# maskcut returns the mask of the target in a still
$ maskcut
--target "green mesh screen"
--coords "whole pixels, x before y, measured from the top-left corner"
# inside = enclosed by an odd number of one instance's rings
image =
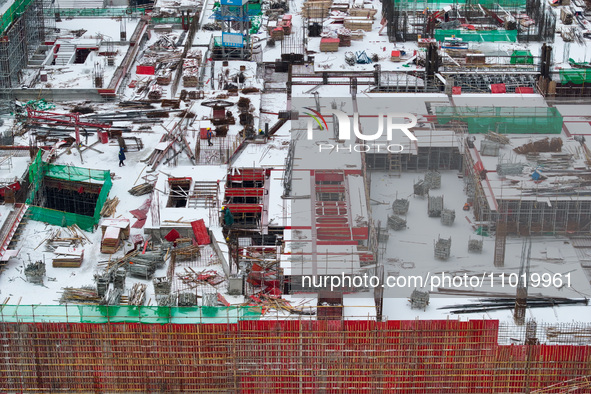
[[[564,69],[560,70],[560,75],[561,83],[565,84],[570,82],[577,85],[585,83],[591,83],[591,69]]]
[[[533,56],[530,51],[520,50],[516,50],[511,54],[510,63],[513,64],[533,64]]]
[[[464,41],[469,42],[517,42],[517,30],[503,30],[483,31],[461,30],[460,29],[454,30],[443,30],[439,29],[435,31],[435,39],[439,41],[444,41],[445,38],[452,38],[450,37],[460,38]]]
[[[78,225],[82,229],[88,231],[93,231],[100,218],[100,212],[108,196],[108,194],[112,186],[112,182],[109,171],[91,169],[61,165],[49,164],[42,161],[42,154],[40,149],[35,159],[29,168],[29,181],[34,186],[31,194],[27,200],[27,204],[31,205],[29,208],[29,212],[31,219],[59,226],[70,226],[74,224]],[[93,216],[88,216],[41,207],[32,205],[35,197],[44,176],[46,176],[57,179],[81,182],[92,182],[90,183],[102,182],[103,185],[99,194]]]
[[[81,323],[120,323],[124,322],[154,324],[170,324],[235,323],[241,320],[255,320],[261,317],[261,308],[245,306],[225,307],[170,307],[148,306],[127,306],[68,305],[0,305],[0,317],[3,322],[15,323],[52,322]]]
[[[480,133],[485,133],[492,131],[500,133],[515,134],[560,134],[562,130],[563,118],[556,108],[550,107],[532,107],[528,108],[510,107],[437,107],[436,110],[437,119],[440,124],[445,124],[453,120],[459,120],[467,123],[469,133],[473,134]]]
[[[20,1],[16,0],[4,13],[0,19],[0,34],[4,33],[4,32],[12,23],[12,22],[22,14],[33,0],[22,0]]]
[[[110,7],[108,8],[83,8],[79,9],[73,8],[65,8],[55,9],[55,13],[59,11],[61,18],[66,18],[70,17],[73,18],[77,17],[81,18],[90,17],[119,17],[145,15],[145,8],[137,8],[133,10],[131,8],[123,7]],[[45,9],[44,12],[46,16],[53,17],[53,15],[50,15],[51,9]]]
[[[155,24],[153,25],[160,24],[181,24],[182,22],[182,18],[178,17],[152,17],[150,20],[150,24]]]
[[[415,9],[419,10],[428,8],[433,11],[439,10],[446,6],[462,5],[466,3],[466,0],[459,0],[455,1],[445,0],[421,0],[417,1],[407,0],[394,0],[394,4],[402,6],[403,9]],[[518,7],[525,8],[527,0],[481,0],[479,1],[473,1],[472,4],[480,4],[486,7],[491,8],[498,4],[504,7],[516,8]]]

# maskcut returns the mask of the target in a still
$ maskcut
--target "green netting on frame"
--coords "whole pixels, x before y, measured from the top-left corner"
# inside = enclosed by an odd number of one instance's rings
[[[126,17],[144,15],[145,13],[145,8],[139,8],[133,9],[126,7],[110,7],[106,8],[63,8],[55,9],[55,12],[59,12],[61,18],[73,17],[72,18],[78,17],[80,18],[91,17],[93,18],[98,17]],[[55,15],[50,15],[51,9],[48,8],[44,10],[45,15],[53,17]]]
[[[511,64],[532,64],[534,63],[533,58],[533,56],[529,50],[516,50],[511,54],[510,63]]]
[[[445,124],[453,120],[459,120],[467,123],[469,134],[484,133],[491,131],[500,133],[513,134],[560,134],[562,130],[563,118],[557,109],[553,107],[528,107],[524,108],[518,107],[436,107],[436,111],[437,119],[440,124]]]
[[[571,83],[579,85],[585,83],[591,83],[591,68],[584,68],[586,69],[580,68],[582,69],[563,69],[559,71],[561,82],[562,84]]]
[[[188,307],[133,306],[126,305],[120,306],[76,305],[0,305],[0,317],[2,322],[9,323],[28,323],[51,322],[80,323],[125,323],[166,324],[197,324],[208,323],[212,324],[235,323],[241,320],[259,320],[262,311],[260,307],[241,306],[219,307],[208,307],[204,306]]]
[[[182,18],[178,17],[152,17],[150,20],[150,24],[156,25],[159,24],[182,24]]]
[[[43,162],[41,149],[35,159],[29,168],[29,180],[33,187],[32,193],[26,201],[30,206],[28,211],[31,219],[48,223],[53,225],[64,226],[78,225],[82,229],[88,231],[93,231],[100,218],[100,212],[107,198],[112,186],[110,171],[96,170],[71,166],[50,164]],[[61,211],[32,205],[42,181],[45,176],[57,179],[79,182],[98,183],[103,183],[97,200],[93,216],[89,216],[68,212]]]
[[[443,41],[447,38],[455,37],[467,42],[517,42],[517,30],[492,30],[488,31],[480,30],[463,30],[459,29],[445,30],[437,29],[434,34],[436,40]]]
[[[416,1],[408,0],[393,0],[396,6],[402,6],[403,9],[410,10],[419,10],[428,8],[429,10],[436,11],[441,9],[446,6],[460,6],[465,4],[467,0],[420,0]],[[491,9],[498,4],[503,7],[516,8],[518,7],[525,8],[527,0],[481,0],[472,2],[472,4],[479,4]]]
[[[5,11],[0,18],[0,34],[4,33],[5,31],[12,23],[15,20],[23,13],[24,13],[27,8],[33,0],[23,0],[19,1],[17,0]]]

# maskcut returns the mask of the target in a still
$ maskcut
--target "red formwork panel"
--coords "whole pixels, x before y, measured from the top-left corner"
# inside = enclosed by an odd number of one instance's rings
[[[211,240],[209,236],[208,231],[204,223],[204,219],[200,219],[195,221],[191,222],[191,225],[198,245],[207,245],[211,243]]]
[[[492,84],[490,85],[491,89],[491,93],[495,94],[499,94],[506,93],[506,86],[504,83],[501,83],[497,84]]]
[[[136,74],[141,75],[154,75],[155,73],[155,68],[154,66],[138,65],[136,67]]]

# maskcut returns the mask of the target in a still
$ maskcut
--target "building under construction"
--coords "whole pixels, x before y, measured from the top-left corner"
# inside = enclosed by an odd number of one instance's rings
[[[46,33],[45,28],[44,0],[18,0],[7,2],[12,3],[2,15],[1,27],[0,52],[0,89],[8,89],[18,87],[22,81],[21,71],[25,68],[30,57],[36,50],[39,45],[44,42]]]
[[[78,392],[343,393],[589,393],[591,389],[591,237],[591,154],[586,136],[591,135],[587,43],[590,36],[591,13],[581,0],[351,1],[325,0],[201,1],[62,1],[53,5],[37,0],[1,3],[0,87],[14,107],[0,118],[0,392]]]

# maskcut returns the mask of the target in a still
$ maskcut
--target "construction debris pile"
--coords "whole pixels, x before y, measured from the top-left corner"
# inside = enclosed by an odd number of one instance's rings
[[[80,288],[67,287],[62,290],[64,290],[60,299],[60,304],[75,304],[98,305],[101,300],[94,286],[84,286]]]
[[[557,137],[551,139],[547,137],[541,140],[536,141],[527,143],[523,145],[513,149],[517,153],[522,154],[533,153],[552,152],[556,153],[562,151],[563,142],[561,138]]]
[[[53,229],[50,234],[42,243],[45,243],[45,250],[49,252],[53,252],[58,248],[76,248],[84,246],[87,243],[93,244],[92,243],[80,228],[75,224],[69,227]]]

